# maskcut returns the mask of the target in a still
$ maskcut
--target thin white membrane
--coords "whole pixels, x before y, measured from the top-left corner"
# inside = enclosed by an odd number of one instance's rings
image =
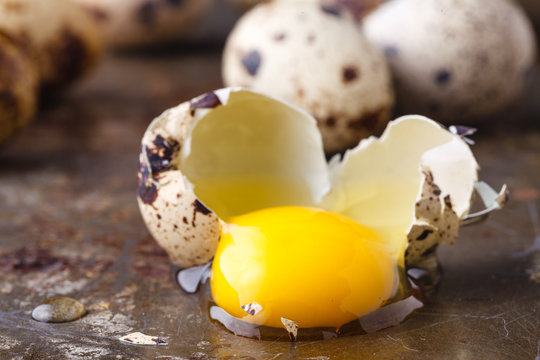
[[[457,136],[452,134],[435,122],[422,116],[412,115],[400,118],[390,123],[381,138],[372,137],[363,141],[355,148],[346,153],[342,162],[332,166],[332,189],[323,200],[322,207],[334,212],[345,215],[359,223],[377,230],[385,240],[396,257],[402,253],[407,242],[407,232],[415,220],[415,204],[420,197],[423,178],[422,169],[428,168],[434,175],[435,183],[440,186],[444,195],[449,194],[460,216],[465,215],[469,208],[469,200],[476,181],[477,164],[467,144]]]
[[[234,89],[227,94],[219,93],[221,101],[227,100],[226,104],[205,112],[201,118],[197,117],[193,127],[185,141],[181,156],[181,170],[194,188],[195,193],[199,199],[214,211],[221,219],[266,207],[285,205],[300,205],[311,206],[318,203],[330,186],[328,167],[324,157],[321,137],[314,119],[302,110],[279,101],[250,91]]]

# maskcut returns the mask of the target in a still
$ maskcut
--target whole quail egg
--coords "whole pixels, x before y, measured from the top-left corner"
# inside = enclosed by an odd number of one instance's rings
[[[112,47],[119,48],[133,47],[164,43],[179,38],[183,33],[188,34],[196,24],[204,15],[212,0],[132,0],[128,1],[106,0],[75,0],[83,5],[98,19],[101,24],[107,44]]]
[[[30,121],[36,110],[36,106],[38,75],[34,64],[25,52],[18,48],[12,40],[0,33],[0,143],[4,142]]]
[[[213,259],[210,284],[214,302],[228,313],[249,323],[287,328],[338,327],[384,306],[398,292],[401,270],[433,260],[436,247],[442,242],[452,243],[457,236],[460,222],[469,213],[471,198],[477,179],[477,164],[469,147],[461,136],[422,116],[406,116],[391,122],[381,137],[362,140],[358,146],[326,163],[321,136],[314,118],[300,108],[252,91],[235,88],[226,88],[205,94],[166,111],[151,123],[142,140],[138,178],[138,203],[148,229],[177,265],[187,267],[204,264]]]
[[[276,1],[259,4],[244,15],[230,34],[224,51],[222,68],[224,83],[228,86],[241,86],[264,92],[281,98],[305,109],[316,118],[323,137],[325,151],[330,153],[340,151],[357,144],[359,140],[379,131],[387,121],[393,104],[393,93],[390,75],[383,56],[365,38],[360,26],[344,7],[329,6],[317,1]]]
[[[365,31],[369,40],[385,53],[395,79],[397,104],[401,113],[418,113],[435,117],[441,121],[452,122],[477,119],[492,115],[506,107],[521,94],[527,75],[534,64],[535,54],[535,39],[529,20],[515,2],[506,0],[479,1],[475,0],[391,0],[382,5],[364,19]]]
[[[30,53],[38,68],[39,72],[40,86],[47,88],[52,88],[68,84],[95,64],[101,52],[101,42],[97,26],[93,18],[77,4],[72,1],[60,0],[0,0],[0,32],[7,34],[14,40],[21,49]]]

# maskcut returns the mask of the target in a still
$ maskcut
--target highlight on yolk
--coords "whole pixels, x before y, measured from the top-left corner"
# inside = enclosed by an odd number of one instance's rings
[[[384,242],[376,232],[343,216],[326,211],[312,208],[291,206],[269,208],[230,218],[224,228],[212,267],[211,288],[213,298],[217,305],[232,315],[247,322],[274,327],[283,327],[281,318],[297,321],[300,328],[321,327],[339,327],[377,309],[396,292],[398,282],[397,267]],[[255,302],[263,309],[252,316],[241,308]]]

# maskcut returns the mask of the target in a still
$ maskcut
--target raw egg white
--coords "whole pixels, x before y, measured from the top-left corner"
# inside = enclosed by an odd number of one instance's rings
[[[338,327],[373,311],[379,307],[395,293],[397,286],[397,270],[395,260],[391,257],[383,239],[374,231],[343,216],[322,210],[303,207],[274,207],[231,218],[224,228],[212,267],[211,287],[214,302],[230,314],[247,322],[276,327],[282,327],[282,318],[294,319],[301,328],[320,327]],[[244,310],[251,304],[258,304],[262,309],[255,314],[249,314]]]

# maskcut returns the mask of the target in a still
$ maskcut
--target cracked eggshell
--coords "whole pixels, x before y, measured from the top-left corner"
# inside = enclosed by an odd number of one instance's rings
[[[451,133],[439,124],[423,116],[414,115],[402,117],[391,122],[380,138],[372,137],[364,140],[355,148],[346,152],[342,161],[332,164],[332,189],[323,200],[323,207],[344,215],[362,224],[368,224],[387,239],[394,239],[398,242],[391,245],[397,259],[403,254],[404,267],[408,268],[426,263],[434,256],[437,247],[441,242],[453,243],[457,237],[461,220],[468,214],[477,177],[478,165],[467,143],[458,135]]]
[[[211,0],[186,0],[182,1],[166,0],[131,0],[127,1],[109,0],[76,0],[92,13],[99,22],[104,33],[106,43],[113,48],[125,48],[160,44],[178,39],[184,35],[189,35],[203,17],[211,4]]]
[[[313,193],[314,198],[320,199],[328,187],[328,177],[321,139],[313,118],[302,110],[278,100],[249,91],[233,88],[227,88],[206,94],[166,111],[153,121],[145,133],[139,158],[138,183],[138,202],[144,220],[153,237],[168,253],[172,262],[183,268],[207,263],[214,256],[220,236],[221,225],[220,218],[196,196],[191,181],[203,172],[211,171],[218,173],[213,178],[221,180],[220,176],[229,176],[231,171],[242,173],[242,178],[247,176],[245,166],[238,158],[245,156],[261,166],[289,178],[297,176],[302,182],[301,187]],[[257,149],[249,145],[251,151],[246,151],[239,142],[238,152],[226,157],[235,159],[234,164],[219,165],[223,149],[215,151],[223,140],[234,138],[235,134],[242,133],[244,126],[252,126],[257,133],[257,142],[262,145]],[[192,144],[193,130],[202,118],[214,116],[216,120],[232,133],[224,136],[221,128],[217,135],[218,139]],[[274,151],[268,149],[264,141],[260,141],[259,137],[268,136],[272,130],[284,136],[268,137],[271,141],[279,142],[280,148]],[[259,150],[267,154],[270,159],[252,158]],[[204,158],[192,160],[189,155],[193,152],[202,153]],[[231,127],[230,122],[241,121]],[[287,157],[294,166],[288,166]],[[278,194],[276,198],[288,201]],[[314,200],[310,199],[306,202],[311,205]],[[254,169],[257,165],[251,164],[249,168]]]
[[[138,202],[147,227],[175,264],[184,267],[204,264],[213,258],[219,240],[222,222],[232,216],[274,206],[308,206],[324,209],[347,217],[378,232],[388,245],[391,252],[401,266],[408,267],[434,264],[435,249],[441,242],[453,243],[457,237],[460,224],[468,213],[477,178],[478,164],[462,136],[423,116],[406,116],[391,122],[380,138],[372,137],[362,140],[358,146],[346,152],[342,161],[338,155],[327,164],[324,154],[321,135],[312,116],[297,107],[252,91],[235,88],[226,88],[209,93],[167,111],[153,121],[143,137],[138,177]],[[241,195],[229,189],[240,189]],[[234,187],[227,187],[231,180]]]
[[[38,68],[40,76],[40,84],[45,88],[54,88],[68,84],[92,67],[97,62],[102,49],[98,28],[93,18],[77,4],[72,1],[62,0],[0,0],[0,31],[6,33],[22,48],[32,54]]]
[[[382,5],[364,19],[365,33],[369,40],[385,54],[395,79],[397,108],[404,113],[420,113],[446,122],[455,123],[489,116],[506,107],[521,94],[528,74],[534,63],[536,52],[534,34],[530,23],[520,7],[514,2],[506,0],[479,1],[475,0],[392,0]]]
[[[6,36],[0,33],[0,143],[4,142],[16,133],[31,120],[36,110],[38,77],[35,65],[23,51],[10,39]]]
[[[365,38],[359,24],[355,22],[351,14],[341,7],[327,6],[317,1],[301,1],[277,1],[259,4],[244,15],[239,21],[228,38],[223,56],[222,72],[226,86],[243,86],[281,98],[303,108],[316,118],[323,137],[325,150],[330,153],[340,151],[357,144],[359,140],[379,131],[387,121],[393,104],[393,93],[390,75],[383,56]]]

